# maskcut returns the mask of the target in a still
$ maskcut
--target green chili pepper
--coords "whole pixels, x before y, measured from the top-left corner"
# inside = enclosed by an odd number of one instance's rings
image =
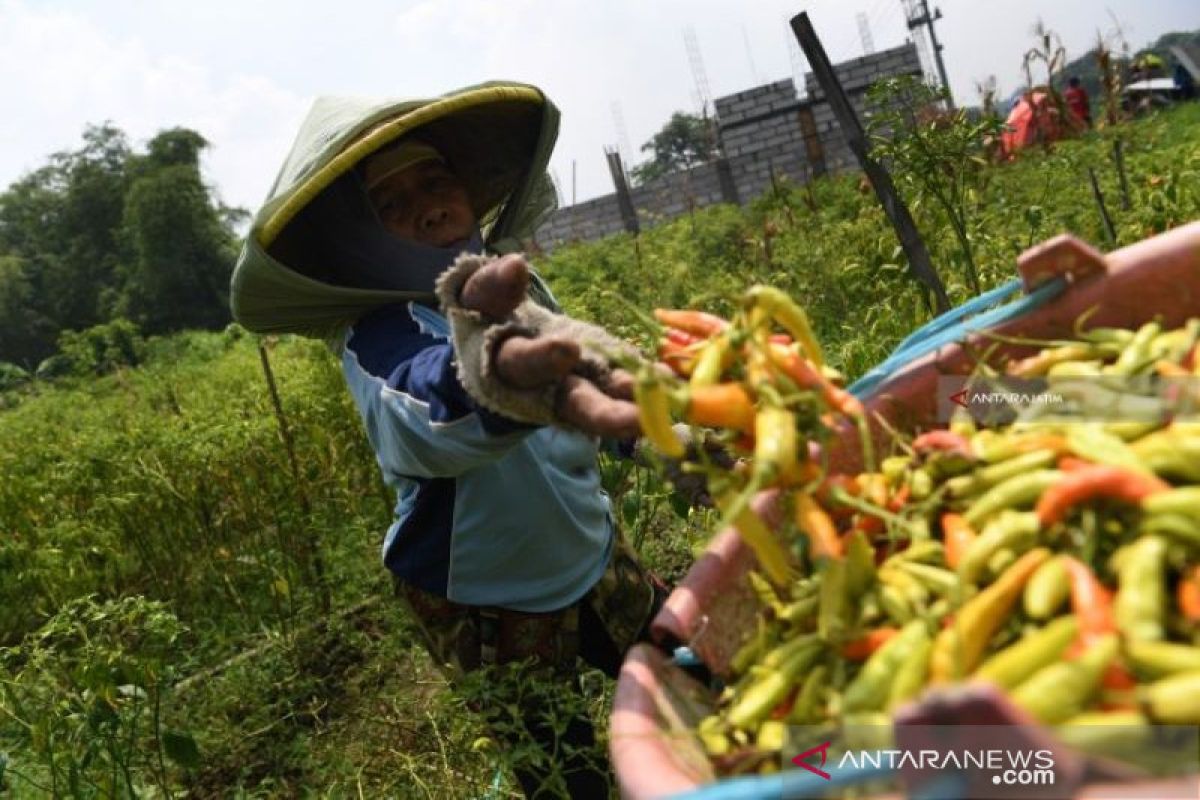
[[[903,561],[898,564],[898,568],[910,575],[934,592],[944,597],[957,597],[961,588],[961,584],[956,574],[946,569],[909,561]]]
[[[1200,530],[1197,526],[1197,521],[1195,517],[1177,513],[1157,513],[1144,515],[1139,526],[1139,532],[1143,534],[1160,535],[1195,549],[1200,549]]]
[[[1089,377],[1101,375],[1104,361],[1100,360],[1077,360],[1053,365],[1047,372],[1048,377]]]
[[[820,603],[818,594],[813,594],[795,601],[784,606],[779,613],[779,618],[793,625],[798,625],[814,618],[818,612]]]
[[[729,753],[732,748],[727,735],[727,726],[723,719],[716,715],[712,715],[702,720],[697,727],[697,733],[709,757],[718,757]]]
[[[1156,493],[1144,499],[1141,504],[1144,512],[1148,514],[1181,514],[1200,519],[1200,486],[1189,486]]]
[[[1105,672],[1117,655],[1119,647],[1116,634],[1107,634],[1100,637],[1075,661],[1061,661],[1042,668],[1014,689],[1009,696],[1014,703],[1028,712],[1039,721],[1048,724],[1060,723],[1081,713],[1098,690]]]
[[[796,650],[776,669],[769,670],[747,688],[729,710],[727,717],[729,724],[738,729],[749,730],[765,719],[784,698],[794,685],[799,674],[814,662],[822,651],[821,644],[813,642],[805,642],[803,647]]]
[[[945,548],[942,542],[935,540],[920,540],[922,541],[912,542],[906,549],[895,552],[886,559],[882,567],[893,567],[901,562],[913,561],[937,564],[944,563],[945,559]]]
[[[993,555],[1006,548],[1023,552],[1034,545],[1040,526],[1036,513],[1004,510],[981,530],[979,535],[967,546],[960,559],[957,571],[959,579],[966,584],[975,583],[983,573]],[[1055,476],[1061,473],[1053,472]]]
[[[1056,619],[1038,630],[1027,634],[1015,643],[995,654],[982,664],[972,677],[994,683],[1005,689],[1015,688],[1041,669],[1057,661],[1063,654],[1078,634],[1079,626],[1074,616],[1067,616]]]
[[[1025,611],[1028,616],[1036,620],[1049,619],[1067,600],[1070,594],[1070,578],[1065,564],[1057,556],[1045,562],[1031,577],[1025,589],[1023,598]]]
[[[915,613],[912,603],[908,599],[904,592],[891,585],[880,585],[877,595],[881,606],[890,619],[898,624],[903,625],[913,620]]]
[[[871,655],[843,695],[843,710],[848,713],[882,709],[888,700],[893,682],[900,667],[915,655],[921,647],[921,642],[930,638],[924,621],[915,620],[905,625],[902,630]]]
[[[755,736],[755,746],[759,751],[776,753],[781,751],[786,743],[787,735],[786,723],[780,720],[767,719],[761,723]]]
[[[788,720],[793,723],[802,724],[811,723],[817,721],[821,718],[821,697],[828,687],[829,669],[822,663],[810,670],[794,702]]]
[[[1143,324],[1122,350],[1116,361],[1105,370],[1106,374],[1123,375],[1131,375],[1150,365],[1154,359],[1151,350],[1154,339],[1161,333],[1161,325],[1154,321]]]
[[[874,582],[876,573],[875,562],[875,551],[868,541],[865,534],[860,531],[854,531],[845,540],[846,579],[847,589],[851,597],[858,598]]]
[[[1153,721],[1165,724],[1189,725],[1200,724],[1200,671],[1192,671],[1173,675],[1142,688],[1139,694],[1144,707],[1148,715]]]
[[[797,653],[815,645],[819,646],[820,642],[815,634],[807,634],[794,637],[770,650],[759,662],[759,666],[769,670],[777,669],[787,662]]]
[[[1182,434],[1173,426],[1149,433],[1128,445],[1139,460],[1161,477],[1171,478],[1193,482],[1200,482],[1200,436]]]
[[[739,675],[745,673],[749,668],[770,645],[773,638],[774,629],[760,618],[757,629],[752,637],[739,647],[730,660],[730,668],[733,674]]]
[[[1118,577],[1118,590],[1115,601],[1114,613],[1118,629],[1127,641],[1154,641],[1163,639],[1166,607],[1164,574],[1167,545],[1160,537],[1150,535],[1140,537],[1127,547],[1122,556]]]
[[[963,515],[966,522],[977,529],[987,518],[1003,509],[1030,506],[1051,486],[1061,478],[1062,474],[1059,470],[1035,470],[1011,478],[990,488],[971,505]]]
[[[909,476],[909,482],[910,496],[914,501],[918,501],[926,499],[932,494],[936,484],[928,471],[922,467],[913,470]]]
[[[1053,465],[1057,459],[1057,453],[1050,449],[1038,449],[1000,461],[979,469],[973,473],[953,478],[946,482],[947,490],[952,497],[963,497],[982,492],[1011,478]]]
[[[1121,348],[1125,347],[1131,342],[1135,335],[1133,331],[1121,328],[1098,327],[1082,332],[1077,332],[1077,338],[1089,342],[1099,344],[1114,344]]]
[[[1122,439],[1094,424],[1081,423],[1068,426],[1066,436],[1067,446],[1070,451],[1081,458],[1096,463],[1122,467],[1137,472],[1148,474],[1153,472]]]
[[[901,570],[897,567],[885,567],[880,569],[878,576],[881,583],[894,588],[901,592],[915,609],[922,607],[930,600],[930,593],[924,584],[911,575]]]
[[[892,456],[884,459],[880,465],[880,469],[890,486],[897,486],[903,481],[911,459],[906,456]]]
[[[928,674],[930,656],[933,646],[933,639],[925,635],[917,641],[907,659],[898,668],[887,697],[886,710],[890,712],[918,696],[925,685]]]
[[[1125,643],[1125,657],[1138,672],[1154,678],[1182,672],[1200,671],[1200,648],[1177,643],[1157,641],[1130,641]]]
[[[822,638],[828,641],[840,639],[846,629],[850,604],[847,588],[847,565],[845,559],[829,559],[823,562],[818,617],[818,630]]]

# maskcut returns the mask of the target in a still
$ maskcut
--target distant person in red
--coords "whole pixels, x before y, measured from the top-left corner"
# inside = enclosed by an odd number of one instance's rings
[[[1082,86],[1079,78],[1072,76],[1068,82],[1068,87],[1064,94],[1065,101],[1072,115],[1090,129],[1092,123],[1090,108],[1090,99],[1086,91]]]

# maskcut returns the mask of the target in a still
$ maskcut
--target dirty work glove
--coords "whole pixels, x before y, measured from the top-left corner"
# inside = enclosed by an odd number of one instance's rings
[[[700,429],[695,429],[685,423],[677,423],[671,427],[675,435],[685,446],[686,450],[683,459],[672,459],[655,452],[653,446],[643,439],[639,439],[634,449],[634,460],[641,465],[661,464],[664,477],[670,482],[675,492],[691,507],[713,508],[713,501],[708,489],[706,477],[703,473],[684,469],[685,462],[701,462],[701,451],[707,460],[725,469],[732,469],[735,460],[721,443]]]
[[[619,439],[640,434],[636,405],[632,401],[633,376],[614,366],[614,357],[640,359],[636,349],[597,326],[547,310],[528,299],[529,267],[522,256],[515,254],[496,259],[485,256],[463,254],[437,281],[436,292],[451,326],[459,379],[469,395],[484,407],[517,421],[540,425],[552,425]]]

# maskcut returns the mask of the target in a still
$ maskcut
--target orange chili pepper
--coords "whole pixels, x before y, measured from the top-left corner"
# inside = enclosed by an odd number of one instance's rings
[[[1057,467],[1060,471],[1069,472],[1077,471],[1095,464],[1093,462],[1073,456],[1061,456],[1057,462]]]
[[[1185,619],[1194,622],[1200,622],[1200,566],[1194,566],[1180,578],[1177,590],[1177,603],[1180,611]]]
[[[963,554],[976,538],[978,534],[962,515],[954,513],[944,513],[941,518],[944,540],[944,555],[947,565],[952,569],[957,569]]]
[[[704,338],[674,327],[667,327],[664,333],[664,337],[668,340],[677,344],[684,345],[689,345],[704,341]]]
[[[891,497],[887,503],[887,509],[892,512],[898,512],[902,510],[909,500],[911,493],[911,489],[908,484],[903,484]]]
[[[748,393],[739,382],[726,382],[688,388],[687,394],[687,404],[684,416],[691,423],[702,426],[733,429],[747,433],[753,433],[756,412],[754,404]]]
[[[863,405],[856,397],[827,379],[812,362],[805,358],[792,347],[771,343],[768,351],[771,359],[785,374],[801,388],[819,391],[825,402],[837,411],[850,416],[858,416],[864,413]]]
[[[815,558],[841,558],[844,553],[844,547],[831,517],[807,492],[799,491],[794,494],[794,521],[798,528],[806,535]]]
[[[841,655],[848,660],[858,662],[865,661],[885,643],[895,636],[899,632],[897,628],[884,626],[870,631],[860,638],[849,641],[842,645]]]
[[[966,437],[952,431],[943,429],[936,429],[920,434],[912,441],[912,449],[919,454],[934,452],[952,452],[973,459],[973,453]]]
[[[661,323],[701,337],[709,337],[728,328],[731,324],[726,320],[716,315],[696,310],[668,309],[656,308],[653,312],[656,319]]]
[[[1184,367],[1173,362],[1160,360],[1154,363],[1155,372],[1160,376],[1167,377],[1180,377],[1191,376],[1191,372]]]
[[[1169,490],[1170,486],[1158,478],[1117,466],[1094,464],[1066,473],[1041,496],[1035,508],[1041,526],[1047,527],[1061,520],[1073,506],[1098,498],[1112,498],[1135,504],[1154,494]]]
[[[659,360],[667,365],[677,375],[681,377],[689,377],[697,362],[697,353],[693,346],[683,345],[665,338],[660,340],[658,354]]]
[[[1077,644],[1086,647],[1095,639],[1117,630],[1111,592],[1104,587],[1090,568],[1072,556],[1063,555],[1061,557],[1070,577],[1072,610],[1079,622],[1080,635]]]

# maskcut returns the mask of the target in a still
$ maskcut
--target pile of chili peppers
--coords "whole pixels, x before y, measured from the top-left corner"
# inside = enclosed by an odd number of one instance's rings
[[[1184,419],[1075,421],[1026,415],[1000,428],[982,428],[966,416],[902,441],[876,466],[862,408],[827,365],[803,311],[777,289],[754,287],[730,320],[698,311],[655,310],[664,330],[659,357],[671,370],[643,370],[635,390],[645,431],[661,452],[704,474],[726,524],[734,525],[757,556],[759,571],[747,575],[761,606],[756,628],[736,653],[718,707],[697,729],[706,751],[723,772],[776,768],[789,725],[883,718],[935,685],[987,680],[1041,723],[1200,724],[1200,422]],[[1154,321],[1134,331],[1108,328],[1077,329],[1075,339],[1047,343],[1033,356],[979,371],[1024,377],[1159,376],[1200,379],[1200,319],[1166,332]],[[858,476],[828,474],[810,442],[825,442],[848,419],[860,426],[867,470]],[[671,426],[675,419],[710,430],[741,459],[731,468],[686,448]],[[765,489],[778,489],[784,522],[773,531],[752,510],[748,499]]]

